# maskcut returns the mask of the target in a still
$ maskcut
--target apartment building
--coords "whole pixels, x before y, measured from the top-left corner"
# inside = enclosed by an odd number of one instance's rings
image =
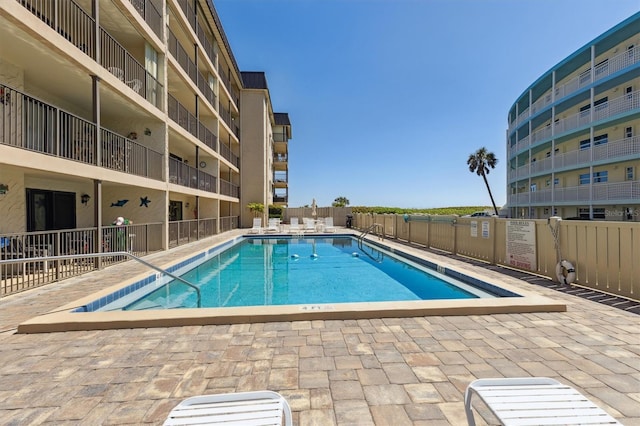
[[[253,87],[246,87],[212,0],[4,0],[0,2],[0,206],[0,250],[16,237],[26,246],[43,247],[50,254],[78,253],[124,249],[140,254],[164,249],[242,226],[246,202],[273,203],[274,188],[272,182],[280,163],[272,159],[287,148],[269,142],[275,134],[291,134],[287,114],[285,126],[280,114],[273,114],[267,89],[265,115],[255,116],[243,110],[243,100],[253,109]],[[261,164],[247,163],[253,151],[269,159]],[[253,136],[269,128],[259,139]]]
[[[509,168],[507,172],[507,203],[511,217],[536,218],[561,217],[599,220],[640,221],[640,13],[636,13],[567,57],[541,76],[524,91],[508,111],[507,154]]]
[[[241,95],[241,132],[243,139],[241,146],[241,173],[242,191],[240,201],[241,205],[246,207],[248,203],[262,203],[265,207],[263,221],[268,218],[267,206],[286,206],[288,202],[288,143],[291,138],[291,126],[287,113],[274,113],[273,110],[266,76],[264,72],[241,72],[244,88]],[[243,216],[242,227],[252,227],[252,218],[247,209]],[[245,185],[245,181],[252,184]],[[259,126],[255,123],[264,124]]]

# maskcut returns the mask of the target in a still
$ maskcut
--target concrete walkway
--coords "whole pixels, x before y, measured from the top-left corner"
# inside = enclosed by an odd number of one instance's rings
[[[145,270],[143,266],[129,262],[0,300],[0,423],[12,425],[38,424],[83,425],[161,424],[178,400],[198,394],[269,389],[280,392],[291,403],[296,425],[466,425],[462,396],[470,380],[485,377],[549,376],[575,387],[625,425],[640,425],[640,316],[601,304],[520,281],[518,285],[568,304],[567,313],[512,314],[360,320],[328,320],[229,325],[74,332],[24,335],[15,334],[15,328],[23,321]],[[144,258],[159,265],[214,244],[224,237],[218,237]],[[460,268],[478,268],[461,262]],[[489,421],[488,411],[479,407]]]

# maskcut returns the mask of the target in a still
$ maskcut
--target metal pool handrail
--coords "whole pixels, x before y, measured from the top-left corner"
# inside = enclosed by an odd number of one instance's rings
[[[0,265],[30,262],[37,262],[53,260],[64,260],[81,259],[102,257],[125,256],[130,258],[148,267],[166,275],[187,285],[195,290],[197,294],[197,307],[201,308],[201,293],[199,288],[186,280],[148,262],[130,253],[122,251],[116,252],[94,253],[70,255],[48,256],[23,258],[6,260],[0,260]],[[164,286],[168,285],[170,283],[165,283]]]

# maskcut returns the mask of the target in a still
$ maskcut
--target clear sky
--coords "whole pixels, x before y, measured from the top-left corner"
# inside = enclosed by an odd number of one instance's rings
[[[289,144],[289,207],[309,205],[314,197],[319,206],[329,206],[338,196],[345,196],[354,205],[420,208],[491,204],[482,178],[469,172],[466,161],[470,154],[485,145],[500,161],[488,177],[498,207],[506,203],[506,145],[507,113],[518,96],[546,71],[591,40],[640,10],[640,0],[213,0],[241,71],[265,71],[274,111],[289,113],[293,136]]]

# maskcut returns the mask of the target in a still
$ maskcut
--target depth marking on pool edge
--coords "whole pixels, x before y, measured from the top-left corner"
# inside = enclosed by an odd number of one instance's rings
[[[335,310],[335,307],[332,305],[305,305],[300,307],[301,310],[308,311],[312,311],[331,310]]]

